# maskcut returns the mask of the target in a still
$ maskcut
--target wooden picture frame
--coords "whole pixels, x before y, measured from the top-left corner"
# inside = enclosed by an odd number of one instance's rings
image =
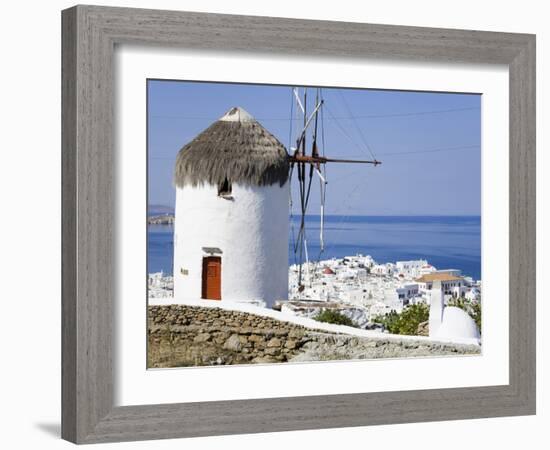
[[[62,12],[62,204],[63,208],[62,229],[62,438],[77,443],[88,443],[280,431],[535,414],[535,39],[534,35],[381,25],[88,6],[76,6]],[[113,161],[115,150],[113,132],[113,56],[115,45],[128,43],[195,49],[211,49],[284,55],[305,53],[330,58],[385,58],[423,61],[504,64],[509,68],[510,103],[509,202],[510,255],[509,306],[509,385],[389,392],[114,407],[112,350],[114,286]]]

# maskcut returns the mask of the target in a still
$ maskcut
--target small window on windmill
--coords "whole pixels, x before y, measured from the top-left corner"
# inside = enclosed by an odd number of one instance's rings
[[[218,196],[227,199],[233,199],[232,195],[232,187],[231,183],[228,179],[227,177],[226,177],[223,182],[220,183],[218,187]]]

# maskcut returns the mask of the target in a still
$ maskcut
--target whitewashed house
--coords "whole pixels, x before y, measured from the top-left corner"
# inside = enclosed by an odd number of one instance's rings
[[[416,283],[407,283],[400,286],[396,288],[396,291],[399,299],[404,301],[408,304],[411,299],[417,297],[419,294],[419,285]]]
[[[395,272],[398,274],[402,274],[409,278],[413,278],[421,276],[422,274],[421,272],[423,268],[428,265],[427,260],[413,260],[409,261],[397,261],[395,265]]]
[[[457,269],[441,269],[436,271],[437,273],[441,273],[455,276],[460,277],[462,274],[461,270]]]
[[[283,145],[249,114],[241,108],[233,108],[181,149],[176,160],[174,180],[176,187],[176,200],[174,234],[174,298],[175,302],[199,299],[273,304],[275,300],[288,299],[288,209],[289,187],[288,178],[289,166],[287,153]]]
[[[440,284],[444,294],[450,295],[458,291],[454,288],[463,288],[464,284],[463,278],[458,276],[449,274],[445,272],[439,272],[439,271],[423,275],[415,280],[418,286],[420,292],[426,294],[431,290],[435,282],[441,283]]]
[[[479,301],[481,297],[481,295],[480,291],[476,288],[471,288],[473,289],[469,289],[465,294],[465,298],[470,301]]]
[[[387,263],[385,264],[380,264],[374,265],[371,269],[371,274],[377,275],[380,276],[392,276],[395,270],[395,265],[391,263]]]
[[[419,270],[419,275],[417,276],[420,276],[434,272],[436,269],[435,267],[429,264],[424,264]]]

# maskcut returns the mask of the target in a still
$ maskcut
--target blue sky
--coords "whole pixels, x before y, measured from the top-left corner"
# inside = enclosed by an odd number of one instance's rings
[[[351,215],[479,215],[481,199],[481,109],[481,95],[352,89],[323,88],[325,151],[326,156],[338,158],[372,159],[372,154],[384,164],[379,166],[344,164],[327,164],[326,214]],[[175,198],[172,175],[176,155],[179,149],[232,107],[241,105],[288,148],[290,127],[291,87],[277,86],[150,80],[148,84],[148,148],[149,204],[173,206]],[[308,214],[319,214],[318,180],[314,181]],[[310,111],[313,105],[315,89],[309,89]],[[294,133],[299,122],[294,121]],[[295,178],[293,192],[297,192]]]

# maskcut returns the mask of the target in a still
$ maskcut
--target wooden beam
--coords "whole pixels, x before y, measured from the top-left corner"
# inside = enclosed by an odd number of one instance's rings
[[[298,163],[321,164],[325,164],[329,162],[340,163],[360,163],[378,165],[382,164],[381,161],[375,160],[354,160],[342,159],[328,158],[320,156],[312,156],[295,154],[295,155],[289,157],[289,161],[292,163]]]

